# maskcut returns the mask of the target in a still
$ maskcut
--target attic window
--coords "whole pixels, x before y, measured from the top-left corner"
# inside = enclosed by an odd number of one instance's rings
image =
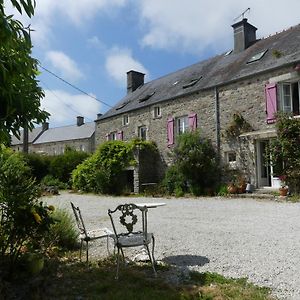
[[[175,81],[172,85],[174,86],[178,84],[179,82],[180,81]]]
[[[260,60],[265,54],[268,50],[268,49],[265,50],[256,54],[250,58],[247,62],[247,64]]]
[[[152,97],[155,93],[156,92],[152,92],[152,93],[147,94],[141,98],[139,100],[140,104],[142,102],[148,101],[147,100]]]
[[[115,109],[117,110],[121,109],[127,105],[128,103],[129,102],[125,102],[121,104]]]
[[[226,56],[230,55],[233,51],[234,50],[230,50],[228,51],[223,55]]]
[[[191,87],[197,83],[202,77],[201,75],[201,77],[190,80],[190,81],[182,86],[183,89],[190,87]]]

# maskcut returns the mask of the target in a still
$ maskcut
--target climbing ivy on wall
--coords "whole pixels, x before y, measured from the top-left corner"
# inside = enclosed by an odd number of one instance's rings
[[[143,141],[137,139],[130,142],[118,141],[109,141],[101,144],[93,155],[78,166],[72,173],[72,180],[74,188],[88,192],[93,192],[107,194],[121,194],[124,188],[124,171],[128,166],[133,166],[137,163],[135,155],[136,150],[150,149],[152,151],[157,151],[157,147],[153,142]]]

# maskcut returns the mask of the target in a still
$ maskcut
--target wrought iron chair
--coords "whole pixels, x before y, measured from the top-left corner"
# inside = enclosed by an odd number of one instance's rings
[[[155,261],[154,255],[155,239],[153,233],[148,233],[147,228],[147,206],[141,207],[134,204],[125,204],[117,206],[115,210],[108,210],[109,217],[110,217],[115,236],[114,240],[115,242],[115,246],[118,249],[117,262],[116,280],[119,276],[120,258],[120,251],[122,254],[122,258],[125,263],[125,259],[123,249],[124,248],[143,246],[146,248],[155,276],[156,276]],[[152,240],[152,254],[149,249],[149,245]],[[114,222],[119,218],[119,222]]]
[[[107,238],[107,249],[109,253],[109,237],[114,237],[114,235],[112,231],[107,228],[103,228],[92,230],[86,230],[86,229],[82,216],[81,212],[79,207],[75,207],[75,206],[71,201],[71,204],[79,231],[80,232],[79,237],[81,241],[80,250],[80,261],[81,261],[83,242],[86,242],[86,262],[88,262],[89,258],[89,242],[94,240],[103,238]]]

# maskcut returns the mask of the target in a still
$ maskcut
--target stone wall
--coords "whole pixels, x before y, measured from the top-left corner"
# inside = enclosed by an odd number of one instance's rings
[[[172,163],[171,151],[172,147],[167,147],[167,121],[169,117],[177,118],[184,115],[188,115],[192,112],[197,113],[198,127],[203,135],[211,140],[214,145],[217,146],[218,136],[220,140],[220,154],[223,162],[226,162],[226,152],[231,151],[236,152],[237,158],[237,162],[236,167],[243,171],[247,179],[251,180],[251,183],[256,184],[256,139],[261,138],[255,135],[244,138],[237,138],[235,142],[229,143],[224,136],[225,131],[230,123],[234,113],[238,113],[242,115],[246,121],[250,124],[254,131],[260,131],[269,129],[275,126],[266,122],[265,84],[274,78],[287,73],[291,72],[291,68],[284,68],[270,72],[258,75],[222,86],[217,88],[219,103],[219,121],[217,127],[216,106],[216,88],[195,93],[187,96],[160,103],[161,111],[161,117],[154,118],[153,110],[155,105],[129,112],[129,124],[125,126],[121,124],[124,113],[107,119],[100,120],[96,122],[95,142],[98,145],[106,140],[106,134],[115,131],[123,131],[124,140],[127,141],[138,136],[138,127],[144,125],[148,128],[146,139],[156,141],[161,157],[162,164],[159,168],[163,174],[165,167]]]
[[[154,118],[153,110],[155,105],[129,112],[129,125],[122,125],[123,114],[99,121],[96,122],[95,140],[96,146],[106,141],[106,134],[115,131],[123,131],[123,140],[128,141],[134,138],[138,137],[138,127],[144,125],[147,127],[147,140],[152,140],[156,142],[161,156],[162,165],[169,165],[172,160],[170,154],[171,150],[167,145],[167,120],[169,116],[174,118],[187,115],[193,112],[197,113],[198,123],[198,127],[200,127],[204,135],[211,139],[215,139],[215,128],[214,97],[214,91],[194,94],[184,98],[180,98],[170,101],[163,102],[159,104],[161,108],[161,117]]]
[[[64,153],[64,150],[66,146],[70,147],[79,151],[89,152],[89,153],[94,151],[94,145],[93,138],[89,139],[83,139],[64,141],[54,142],[39,144],[33,144],[33,147],[32,147],[30,152],[43,153],[45,153],[49,155],[58,155]]]

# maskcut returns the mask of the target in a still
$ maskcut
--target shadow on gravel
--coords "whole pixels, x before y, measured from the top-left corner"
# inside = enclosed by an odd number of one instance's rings
[[[163,261],[169,264],[178,266],[182,267],[189,266],[203,266],[208,263],[209,263],[209,259],[206,257],[194,255],[177,255],[173,256],[170,256],[163,258]]]

